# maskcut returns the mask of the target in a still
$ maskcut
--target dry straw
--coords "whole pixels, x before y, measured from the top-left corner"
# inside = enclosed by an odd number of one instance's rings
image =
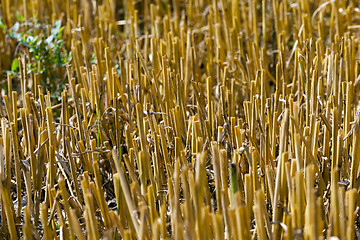
[[[143,1],[101,1],[53,0],[17,1],[1,0],[0,71],[11,69],[9,60],[18,57],[19,74],[5,74],[0,82],[4,89],[1,93],[0,170],[0,238],[51,239],[323,239],[334,237],[351,240],[360,237],[358,229],[360,141],[359,78],[359,39],[360,14],[358,1],[299,0],[294,2],[270,0],[254,1],[235,0]],[[30,24],[36,19],[51,25],[60,19],[64,27],[62,39],[73,57],[64,70],[67,82],[57,100],[40,84],[42,73],[28,71],[28,66],[37,61],[28,50],[16,46],[15,40],[8,37],[9,30],[18,20],[27,37]]]

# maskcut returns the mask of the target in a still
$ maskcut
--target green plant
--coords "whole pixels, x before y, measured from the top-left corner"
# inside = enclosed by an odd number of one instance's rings
[[[64,42],[62,38],[62,32],[64,28],[61,25],[61,20],[59,20],[52,26],[37,20],[22,23],[16,22],[8,33],[8,37],[15,40],[17,44],[11,68],[11,72],[17,76],[19,73],[19,63],[17,57],[25,53],[28,53],[28,58],[30,58],[26,66],[27,74],[36,73],[40,74],[40,84],[46,89],[53,93],[51,97],[54,100],[60,100],[60,93],[63,88],[66,81],[65,67],[67,63],[71,61],[71,53],[68,53],[64,46]]]

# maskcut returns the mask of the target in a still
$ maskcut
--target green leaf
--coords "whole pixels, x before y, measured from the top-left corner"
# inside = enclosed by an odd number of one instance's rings
[[[23,21],[24,19],[24,17],[20,15],[19,14],[17,11],[16,18],[18,21]]]
[[[18,60],[19,59],[15,58],[12,63],[11,67],[11,71],[14,72],[18,70],[19,66]]]
[[[2,21],[2,17],[0,17],[0,29],[6,29],[6,27],[3,23]]]
[[[54,38],[53,34],[52,36],[51,34],[45,41],[45,43],[49,45],[52,41]]]
[[[2,19],[0,16],[0,29],[6,29],[6,26],[3,24]]]
[[[11,30],[14,32],[17,32],[19,30],[19,26],[20,26],[18,22],[16,22],[13,26]]]
[[[55,24],[51,30],[51,36],[52,34],[55,38],[57,34],[60,33],[61,24],[61,20],[58,20]]]
[[[27,35],[26,42],[31,43],[34,41],[34,37],[30,35],[28,37]]]

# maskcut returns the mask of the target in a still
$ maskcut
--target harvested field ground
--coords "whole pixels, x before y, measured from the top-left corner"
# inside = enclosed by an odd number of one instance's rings
[[[360,205],[360,2],[355,0],[52,0],[0,0],[0,239],[232,239],[290,239],[360,239],[359,209]]]

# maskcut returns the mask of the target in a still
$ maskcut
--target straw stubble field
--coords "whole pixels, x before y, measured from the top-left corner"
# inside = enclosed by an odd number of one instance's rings
[[[0,238],[5,239],[271,239],[360,239],[359,221],[360,101],[360,15],[359,2],[355,0],[264,0],[260,1],[230,0],[146,0],[140,1],[88,0],[1,0],[0,19],[0,118]]]

